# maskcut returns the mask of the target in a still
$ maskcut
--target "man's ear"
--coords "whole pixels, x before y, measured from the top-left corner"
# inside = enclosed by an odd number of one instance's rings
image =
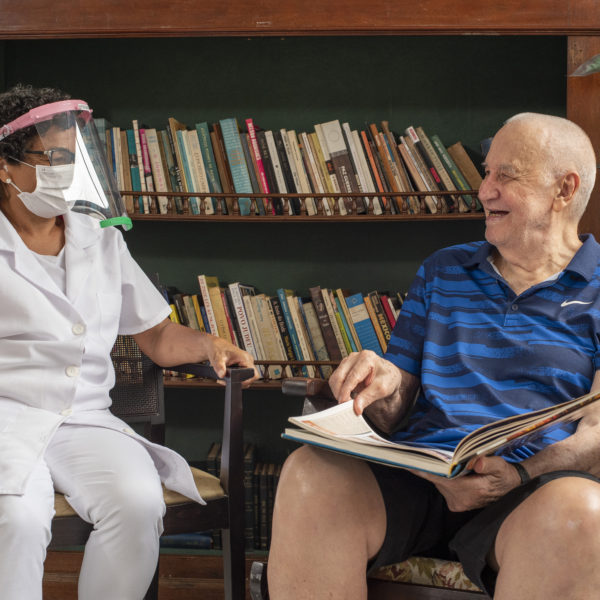
[[[558,191],[554,199],[554,206],[555,210],[560,211],[568,207],[571,203],[576,192],[580,186],[580,178],[577,172],[569,172],[558,181]]]

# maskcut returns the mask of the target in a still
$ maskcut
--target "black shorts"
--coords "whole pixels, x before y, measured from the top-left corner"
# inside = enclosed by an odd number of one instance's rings
[[[486,558],[493,547],[498,532],[504,520],[517,506],[542,485],[557,478],[574,476],[586,478],[600,483],[599,479],[589,474],[576,471],[558,471],[542,475],[512,490],[498,501],[481,509],[463,512],[453,512],[449,510],[443,497],[431,483],[407,471],[373,463],[369,463],[381,490],[386,507],[387,527],[385,538],[381,549],[368,566],[368,573],[382,566],[397,563],[415,555],[460,561],[467,576],[492,598],[497,575],[487,563]]]

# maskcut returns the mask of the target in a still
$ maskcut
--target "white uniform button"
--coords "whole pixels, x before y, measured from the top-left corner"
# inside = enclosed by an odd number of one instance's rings
[[[74,335],[82,335],[85,331],[86,329],[84,324],[80,323],[77,323],[72,326],[72,331]]]
[[[79,372],[79,367],[78,367],[74,365],[71,365],[66,367],[65,371],[67,376],[70,377],[74,377],[78,376]]]
[[[60,414],[63,416],[68,416],[72,415],[73,411],[73,409],[71,408],[66,408],[62,410]]]

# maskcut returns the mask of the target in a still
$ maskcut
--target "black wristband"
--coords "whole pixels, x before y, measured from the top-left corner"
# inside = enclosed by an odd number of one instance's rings
[[[515,462],[514,463],[510,463],[514,466],[518,473],[522,484],[529,482],[531,478],[530,478],[529,474],[525,468],[521,463]]]

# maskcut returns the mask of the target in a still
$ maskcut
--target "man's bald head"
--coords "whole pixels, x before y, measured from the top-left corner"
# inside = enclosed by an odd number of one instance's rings
[[[539,164],[549,177],[556,179],[564,177],[567,173],[574,172],[578,174],[580,182],[570,207],[570,216],[578,222],[585,210],[594,185],[597,167],[595,153],[590,140],[586,133],[579,126],[567,119],[550,115],[535,113],[520,113],[507,120],[502,130],[521,137],[522,143],[522,156],[533,164]]]

